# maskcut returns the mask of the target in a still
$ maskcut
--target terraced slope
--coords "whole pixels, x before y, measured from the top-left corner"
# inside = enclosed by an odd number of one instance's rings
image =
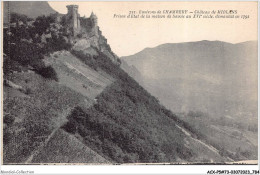
[[[59,51],[52,54],[48,57],[46,59],[46,64],[51,64],[57,73],[59,78],[59,84],[63,84],[61,85],[68,87],[77,92],[88,98],[93,100],[94,98],[104,90],[104,88],[111,84],[115,80],[110,76],[103,71],[102,70],[96,71],[85,64],[76,57],[69,52],[67,51]]]

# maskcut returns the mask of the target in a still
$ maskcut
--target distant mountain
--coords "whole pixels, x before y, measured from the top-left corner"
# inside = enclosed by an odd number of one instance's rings
[[[142,81],[144,81],[143,85],[154,95],[158,97],[162,103],[174,111],[182,112],[188,110],[200,110],[221,115],[228,111],[234,114],[233,109],[240,105],[239,109],[248,110],[256,112],[257,90],[257,42],[247,42],[236,44],[232,44],[219,41],[201,41],[199,42],[194,42],[170,44],[165,44],[152,48],[148,48],[134,55],[122,58],[128,65],[136,67],[143,77]]]
[[[30,18],[35,18],[42,15],[48,15],[56,12],[55,10],[51,8],[47,1],[5,1],[3,2],[4,8],[3,7],[4,11],[4,23],[8,23],[8,13],[16,13],[25,15],[29,17]]]

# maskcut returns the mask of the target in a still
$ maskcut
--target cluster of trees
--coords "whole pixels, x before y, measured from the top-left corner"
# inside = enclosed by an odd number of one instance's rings
[[[58,80],[55,70],[50,66],[45,66],[43,61],[44,55],[56,51],[64,49],[68,50],[71,46],[64,38],[62,31],[57,33],[57,30],[51,30],[51,28],[55,27],[55,19],[53,15],[47,16],[40,16],[34,21],[26,16],[17,14],[13,13],[15,14],[11,14],[11,23],[17,23],[16,26],[10,26],[10,28],[4,28],[4,52],[5,56],[4,65],[4,74],[7,75],[13,71],[20,71],[23,69],[28,69],[28,67],[32,67],[36,72],[46,78]],[[51,37],[47,38],[45,43],[42,42],[42,35],[46,35],[50,34]],[[21,20],[24,24],[18,24]],[[31,24],[28,23],[31,22]]]
[[[12,13],[10,17],[10,23],[16,23],[20,21],[24,24],[27,24],[27,22],[32,21],[33,21],[33,19],[28,17],[25,15],[14,13]]]

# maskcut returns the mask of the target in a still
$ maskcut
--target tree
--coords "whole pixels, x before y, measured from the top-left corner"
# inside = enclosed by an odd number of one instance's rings
[[[35,28],[37,34],[40,36],[44,33],[45,33],[48,28],[50,28],[50,24],[55,22],[55,21],[54,17],[50,16],[47,16],[47,17],[45,15],[37,17],[34,23],[33,24]]]
[[[33,19],[28,17],[25,15],[15,13],[11,13],[10,18],[10,23],[16,23],[20,21],[24,23],[22,24],[27,24],[28,21],[32,21]]]

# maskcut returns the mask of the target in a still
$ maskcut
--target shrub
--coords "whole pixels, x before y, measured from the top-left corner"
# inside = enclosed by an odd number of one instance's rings
[[[8,129],[4,129],[3,132],[3,142],[4,144],[8,144],[12,137],[12,135]]]
[[[38,74],[39,74],[45,78],[50,79],[57,81],[58,81],[58,78],[56,72],[51,66],[47,66],[47,67],[40,68],[39,70],[36,70]]]
[[[55,22],[54,18],[50,16],[47,16],[47,17],[44,15],[42,16],[37,17],[34,23],[33,24],[37,33],[40,35],[42,35],[49,27],[50,29],[50,24]]]
[[[47,42],[44,47],[44,53],[46,54],[61,50],[70,50],[72,46],[72,44],[66,41],[64,37],[60,34],[57,34],[53,32],[51,33],[52,37],[47,40]]]
[[[10,125],[12,125],[15,120],[15,117],[13,115],[7,114],[8,115],[4,115],[3,122],[9,126]]]
[[[78,39],[79,38],[83,37],[82,36],[81,32],[80,34],[77,34]]]
[[[32,59],[30,66],[32,66],[35,70],[39,70],[45,67],[45,62],[44,64],[43,60],[34,59],[33,61]]]
[[[22,68],[23,69],[20,63],[14,60],[7,58],[5,60],[4,58],[3,67],[3,71],[4,75],[6,75],[14,71],[21,72]]]
[[[62,127],[64,130],[70,133],[75,134],[77,130],[76,124],[73,122],[69,122],[62,126]]]
[[[24,92],[27,96],[28,95],[32,93],[32,90],[30,88],[26,88]]]

